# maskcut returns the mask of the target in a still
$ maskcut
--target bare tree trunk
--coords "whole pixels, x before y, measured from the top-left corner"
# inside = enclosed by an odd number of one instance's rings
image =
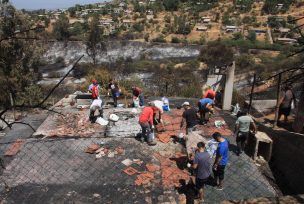
[[[304,124],[304,82],[302,86],[302,91],[299,102],[297,105],[296,117],[294,122],[293,124],[293,128],[295,132],[299,132],[299,133],[303,130]]]

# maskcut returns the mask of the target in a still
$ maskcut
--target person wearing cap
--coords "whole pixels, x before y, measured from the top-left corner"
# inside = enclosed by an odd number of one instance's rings
[[[182,116],[182,120],[180,126],[181,130],[186,122],[186,133],[188,136],[188,134],[196,129],[196,125],[198,124],[198,117],[197,112],[194,108],[190,106],[190,103],[186,101],[182,105],[184,109],[183,115]]]
[[[89,87],[88,90],[92,95],[92,99],[94,100],[99,98],[100,86],[98,84],[96,79],[93,79],[92,82]]]
[[[145,106],[140,116],[139,117],[139,123],[142,129],[141,141],[143,139],[147,141],[149,145],[154,145],[156,144],[154,140],[153,130],[154,128],[153,121],[155,106],[156,105],[152,103],[148,103],[150,104],[146,107]]]
[[[162,114],[164,113],[163,107],[164,105],[163,101],[157,100],[155,100],[149,103],[152,105],[154,112],[153,118],[154,122],[154,125],[156,125],[160,123],[163,124],[162,118]],[[158,114],[158,119],[157,116],[157,112]]]
[[[213,107],[214,101],[212,99],[208,98],[204,98],[199,100],[198,105],[200,116],[200,120],[201,124],[206,124],[209,120],[209,112],[213,113]]]

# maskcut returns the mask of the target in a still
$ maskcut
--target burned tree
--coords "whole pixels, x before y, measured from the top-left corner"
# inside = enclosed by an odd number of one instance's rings
[[[97,63],[97,58],[98,53],[101,53],[106,51],[106,46],[104,42],[103,41],[103,31],[99,26],[99,19],[97,15],[96,14],[90,24],[90,28],[89,33],[87,39],[86,46],[86,50],[87,54],[91,57],[94,65],[98,64]]]

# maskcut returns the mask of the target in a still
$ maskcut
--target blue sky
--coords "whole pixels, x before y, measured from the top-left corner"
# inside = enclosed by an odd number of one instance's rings
[[[11,3],[18,9],[41,9],[39,8],[47,9],[66,8],[70,7],[76,4],[87,4],[94,3],[103,2],[106,0],[10,0]]]

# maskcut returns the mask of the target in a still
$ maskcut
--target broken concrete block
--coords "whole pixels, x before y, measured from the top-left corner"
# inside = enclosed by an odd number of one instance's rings
[[[133,161],[129,159],[126,159],[121,162],[121,163],[125,164],[123,165],[130,166],[133,162]]]

